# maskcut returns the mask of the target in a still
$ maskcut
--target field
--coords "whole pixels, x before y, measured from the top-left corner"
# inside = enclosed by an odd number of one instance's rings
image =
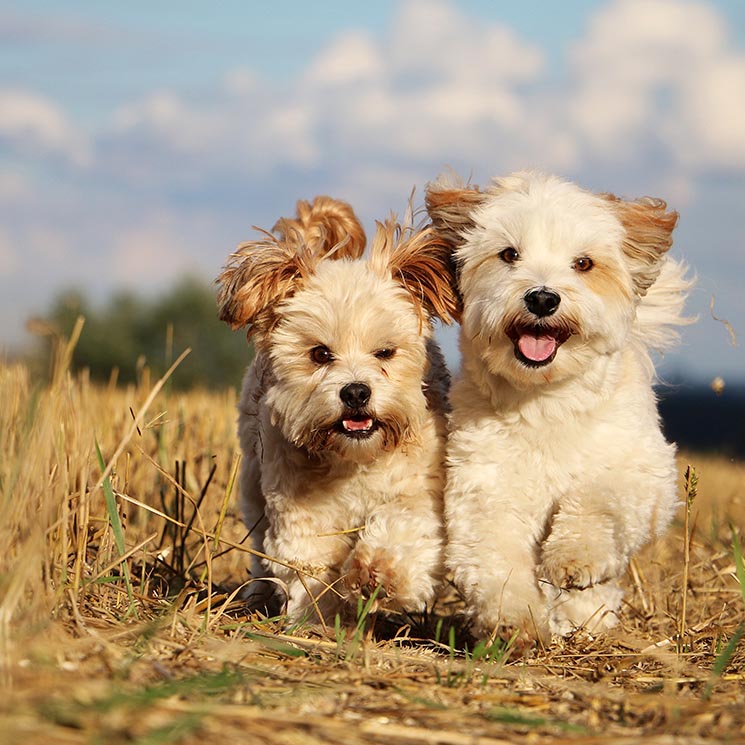
[[[626,602],[619,627],[594,639],[581,633],[521,659],[505,649],[465,645],[459,601],[451,590],[427,618],[370,618],[362,611],[356,628],[287,627],[246,611],[237,594],[247,575],[249,543],[236,512],[233,480],[238,460],[235,426],[235,392],[178,394],[143,370],[136,387],[96,386],[67,372],[71,347],[61,345],[50,385],[34,386],[25,366],[0,365],[0,688],[0,743],[267,743],[271,745],[384,743],[617,742],[745,742],[745,571],[739,551],[745,532],[745,464],[685,453],[680,460],[682,508],[669,534],[635,559],[626,579]]]

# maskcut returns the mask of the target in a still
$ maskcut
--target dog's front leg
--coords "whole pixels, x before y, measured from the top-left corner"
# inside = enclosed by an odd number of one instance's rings
[[[537,499],[516,503],[501,496],[511,492],[500,485],[499,492],[495,494],[496,474],[475,485],[471,468],[467,482],[452,472],[446,496],[446,522],[448,529],[447,563],[453,572],[455,583],[463,594],[472,617],[474,633],[481,638],[499,637],[506,640],[516,633],[521,647],[536,639],[549,640],[546,600],[539,590],[536,577],[536,552],[547,506]]]
[[[551,626],[554,633],[565,634],[582,627],[594,631],[612,627],[617,621],[616,612],[620,606],[622,597],[619,580],[626,568],[631,554],[647,531],[640,528],[650,518],[641,509],[635,510],[619,494],[617,490],[596,481],[593,486],[578,490],[561,501],[547,537],[542,546],[542,561],[538,572],[551,607]]]
[[[432,601],[443,574],[443,531],[439,501],[434,495],[419,494],[415,497],[400,495],[390,502],[377,508],[368,518],[354,550],[342,569],[349,595],[368,598],[377,590],[372,609],[423,611]]]
[[[627,566],[629,555],[622,537],[624,532],[622,522],[612,513],[573,501],[556,514],[551,531],[542,548],[542,563],[539,569],[539,576],[543,581],[543,590],[550,604],[551,630],[564,636],[581,627],[594,632],[614,626],[617,621],[616,612],[620,606],[623,594],[618,581]]]
[[[269,527],[266,534],[264,548],[265,553],[277,561],[264,560],[264,564],[281,583],[287,595],[286,613],[292,621],[322,619],[326,622],[331,622],[336,612],[340,611],[342,592],[339,583],[339,567],[349,552],[349,538],[343,534],[337,533],[313,520],[313,516],[310,512],[304,516],[293,513],[291,521],[285,515]],[[281,529],[277,530],[277,522],[281,522]]]
[[[620,576],[625,569],[629,558],[623,538],[623,525],[613,512],[575,498],[560,508],[554,518],[550,533],[542,546],[542,563],[538,573],[556,587],[563,590],[584,589]],[[617,500],[617,495],[608,495],[608,499]]]
[[[676,470],[673,450],[656,431],[652,437],[634,439],[634,450],[625,452],[609,443],[604,451],[615,455],[606,459],[600,472],[596,471],[572,486],[572,491],[561,497],[549,532],[543,544],[539,576],[545,579],[547,594],[554,594],[552,617],[563,616],[564,621],[551,623],[559,633],[568,633],[567,618],[573,627],[603,628],[613,625],[622,597],[619,581],[626,570],[629,560],[653,535],[666,527],[676,507]]]

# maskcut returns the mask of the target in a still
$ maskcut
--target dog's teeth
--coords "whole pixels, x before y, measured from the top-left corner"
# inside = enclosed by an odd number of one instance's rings
[[[373,424],[373,420],[368,418],[368,419],[357,420],[351,419],[345,419],[342,423],[345,430],[353,432],[363,432],[372,428]]]

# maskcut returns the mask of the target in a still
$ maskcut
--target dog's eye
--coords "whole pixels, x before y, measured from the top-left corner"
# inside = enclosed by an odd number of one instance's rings
[[[393,347],[385,347],[373,353],[375,357],[381,360],[386,360],[392,358],[395,354],[397,350]]]
[[[573,268],[581,272],[587,272],[594,266],[594,262],[588,257],[581,257],[576,259],[573,265]]]
[[[519,254],[517,250],[512,247],[508,247],[500,252],[499,256],[504,262],[508,264],[512,264],[516,262],[519,258]]]
[[[334,359],[330,350],[326,346],[320,345],[310,349],[310,356],[313,361],[314,362],[319,365],[324,365],[329,363]]]

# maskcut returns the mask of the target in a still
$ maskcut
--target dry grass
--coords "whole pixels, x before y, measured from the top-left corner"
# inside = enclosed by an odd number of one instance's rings
[[[156,396],[145,371],[140,385],[127,389],[97,387],[66,372],[69,348],[62,347],[52,385],[34,389],[23,366],[0,366],[0,639],[1,743],[304,743],[498,743],[520,738],[556,742],[692,742],[745,738],[745,625],[745,599],[738,579],[731,524],[742,543],[745,520],[745,465],[693,454],[681,459],[681,485],[686,463],[693,463],[699,480],[690,515],[688,552],[684,512],[667,537],[636,558],[627,578],[627,603],[619,628],[598,638],[577,635],[525,659],[505,659],[498,650],[463,651],[456,604],[442,601],[430,619],[377,619],[374,631],[290,629],[246,612],[234,593],[247,576],[246,534],[236,515],[231,485],[237,457],[234,421],[235,393],[174,395],[165,386]],[[689,583],[683,611],[683,575]]]

